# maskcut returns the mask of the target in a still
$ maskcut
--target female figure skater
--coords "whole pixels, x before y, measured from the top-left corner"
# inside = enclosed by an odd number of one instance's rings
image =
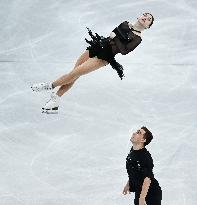
[[[57,113],[58,111],[60,97],[71,88],[76,80],[81,76],[88,73],[96,70],[100,68],[109,64],[116,70],[122,81],[123,75],[123,68],[115,59],[115,55],[119,53],[125,55],[134,50],[142,41],[141,36],[141,32],[146,29],[151,27],[153,23],[154,19],[153,15],[149,13],[144,13],[141,17],[137,18],[137,21],[133,24],[127,21],[122,23],[111,32],[110,36],[106,38],[98,35],[99,34],[93,35],[91,30],[87,29],[91,39],[90,41],[85,39],[88,44],[91,44],[87,48],[85,52],[80,56],[75,65],[72,71],[62,76],[53,82],[47,83],[38,83],[31,86],[32,90],[39,92],[45,90],[51,90],[59,86],[59,90],[55,93],[52,93],[49,101],[42,107],[43,113]]]

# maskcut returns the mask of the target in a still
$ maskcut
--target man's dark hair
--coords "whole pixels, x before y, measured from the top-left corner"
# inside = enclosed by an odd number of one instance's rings
[[[152,25],[154,21],[154,18],[152,14],[150,13],[144,13],[147,14],[151,15],[152,19],[152,20],[148,28],[150,28]]]
[[[145,140],[146,138],[146,142],[144,144],[145,147],[147,145],[152,141],[153,137],[152,133],[149,131],[151,130],[149,130],[144,126],[140,128],[143,129],[145,131],[144,138]]]

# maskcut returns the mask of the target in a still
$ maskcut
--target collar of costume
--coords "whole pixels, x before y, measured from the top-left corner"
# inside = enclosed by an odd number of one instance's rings
[[[141,33],[141,31],[136,30],[132,27],[131,26],[131,30],[136,32]]]

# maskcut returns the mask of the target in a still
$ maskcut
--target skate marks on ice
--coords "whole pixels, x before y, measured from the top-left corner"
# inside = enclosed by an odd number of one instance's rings
[[[50,160],[56,153],[56,149],[55,151],[57,145],[62,144],[62,142],[66,141],[70,138],[72,138],[72,135],[68,136],[65,136],[56,140],[55,141],[56,137],[54,135],[54,140],[50,143],[40,152],[35,155],[32,159],[30,164],[31,176],[40,184],[45,184],[43,185],[50,189],[53,194],[51,195],[55,195],[59,197],[56,200],[56,204],[58,201],[58,203],[63,205],[65,202],[69,202],[69,204],[73,205],[76,203],[80,203],[80,201],[76,193],[73,193],[63,189],[62,188],[55,185],[54,183],[49,180],[51,173],[51,168],[53,171],[53,165],[51,165]],[[60,184],[68,181],[67,180],[66,178],[62,178],[62,182],[59,181]],[[44,164],[42,159],[46,159],[49,158],[49,161],[44,161]],[[61,162],[63,163],[61,164],[66,164],[66,160]],[[49,203],[53,200],[53,196],[49,201]],[[62,147],[62,149],[67,149],[67,147]],[[44,200],[44,199],[45,198],[41,199]],[[59,202],[63,201],[62,202],[62,203]],[[66,170],[61,170],[64,171]]]
[[[1,194],[0,197],[0,201],[2,205],[26,205],[24,201],[19,197],[15,195],[11,194],[7,193],[9,194]]]
[[[13,93],[8,95],[1,100],[0,101],[0,105],[6,103],[6,101],[7,101],[13,98],[14,97],[26,94],[26,93],[30,93],[29,90],[30,89],[24,89],[26,90],[18,91],[17,91]]]
[[[120,188],[115,185],[115,180],[111,183],[111,173],[112,168],[110,163],[109,165],[109,160],[117,167],[112,171],[118,174],[120,166],[117,163],[117,159],[113,159],[108,156],[97,157],[94,152],[92,156],[91,152],[99,147],[103,142],[93,144],[86,141],[86,146],[83,142],[83,136],[73,135],[65,136],[57,140],[53,140],[43,151],[35,155],[32,160],[31,165],[31,171],[33,176],[39,181],[47,184],[56,191],[62,193],[66,196],[74,199],[75,197],[82,204],[89,204],[93,203],[97,205],[102,204],[106,205],[110,202],[117,205],[117,201],[122,201],[122,198]],[[107,176],[104,181],[100,178]],[[127,203],[122,203],[125,205],[129,202],[126,198]],[[108,189],[110,184],[111,190]],[[116,193],[114,196],[114,190]],[[80,151],[82,148],[83,152]],[[107,142],[109,139],[105,141]]]

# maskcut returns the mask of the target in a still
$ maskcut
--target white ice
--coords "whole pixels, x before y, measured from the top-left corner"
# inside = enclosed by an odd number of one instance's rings
[[[197,29],[197,0],[123,0],[83,0],[55,0],[26,0],[5,1],[0,0],[0,23],[1,27],[0,38],[0,183],[0,205],[126,205],[133,204],[133,194],[124,197],[121,193],[127,179],[125,160],[131,145],[129,141],[131,133],[141,126],[146,125],[154,134],[154,140],[147,147],[154,159],[154,173],[163,191],[162,205],[197,205],[197,199],[197,96],[197,41],[196,37]],[[122,82],[113,69],[109,66],[80,78],[71,90],[61,100],[60,114],[56,115],[46,115],[41,113],[41,107],[49,98],[50,93],[32,93],[30,87],[33,82],[51,81],[71,70],[76,60],[85,49],[87,45],[83,38],[88,37],[86,26],[104,36],[109,35],[112,29],[124,20],[135,21],[137,17],[147,11],[153,13],[156,18],[152,28],[144,32],[142,44],[132,53],[125,56],[117,55],[117,59],[124,67],[126,76]]]

